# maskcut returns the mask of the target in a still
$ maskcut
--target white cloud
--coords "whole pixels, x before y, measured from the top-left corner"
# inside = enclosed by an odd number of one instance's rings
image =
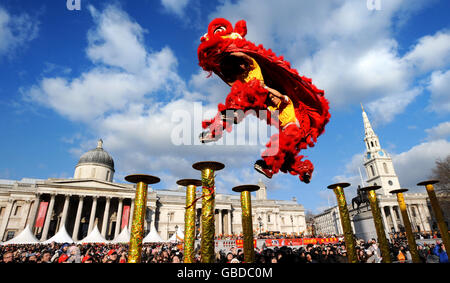
[[[394,164],[395,170],[399,178],[401,186],[416,191],[420,189],[415,185],[419,182],[430,178],[432,168],[434,168],[436,159],[440,158],[442,159],[446,157],[450,151],[450,142],[442,139],[429,142],[425,142],[415,146],[403,153],[391,155]]]
[[[12,15],[2,7],[0,7],[0,56],[6,55],[10,55],[17,51],[21,47],[25,45],[37,37],[39,29],[39,22],[31,17],[27,14],[23,13],[19,15]]]
[[[431,95],[430,98],[430,103],[428,107],[429,110],[439,113],[450,113],[450,69],[444,72],[440,71],[436,71],[432,73],[429,83],[427,87]]]
[[[338,109],[354,103],[365,102],[378,120],[374,123],[387,123],[393,120],[396,115],[403,113],[406,108],[423,90],[417,86],[418,73],[413,70],[419,67],[424,71],[430,71],[448,64],[448,33],[444,31],[421,38],[404,57],[399,54],[400,47],[393,35],[393,30],[404,24],[414,13],[431,3],[424,1],[417,1],[413,3],[404,0],[382,1],[382,11],[372,11],[367,9],[365,1],[354,0],[340,1],[246,1],[224,1],[210,17],[225,17],[233,23],[241,19],[246,19],[248,27],[248,39],[272,49],[279,55],[283,54],[301,74],[311,77],[318,88],[324,89],[333,109]]]
[[[181,17],[184,13],[184,11],[186,7],[189,2],[189,0],[161,0],[161,3],[167,11],[171,12]]]
[[[96,24],[96,28],[89,31],[88,36],[89,45],[86,51],[89,58],[94,62],[99,62],[110,66],[114,66],[122,68],[127,71],[133,73],[138,72],[146,68],[147,56],[148,55],[142,43],[145,30],[137,23],[132,21],[125,12],[113,6],[109,6],[100,14],[94,7],[90,5],[89,10]]]
[[[432,141],[430,140],[444,139],[450,136],[450,121],[445,122],[441,123],[433,128],[427,129],[425,131],[428,135],[426,139]]]
[[[88,56],[96,66],[77,77],[70,79],[63,77],[46,77],[38,84],[25,91],[25,97],[51,108],[72,120],[87,122],[100,117],[112,111],[121,111],[127,108],[127,104],[154,100],[156,91],[171,91],[174,98],[179,95],[184,83],[176,72],[177,60],[171,49],[166,47],[159,51],[150,53],[146,52],[143,43],[143,30],[137,23],[132,21],[123,11],[114,6],[108,6],[101,14],[90,5],[89,9],[94,19],[96,26],[88,32],[88,46],[86,50]]]
[[[404,56],[404,60],[409,61],[418,71],[423,72],[442,68],[450,64],[450,31],[440,31],[433,35],[428,35],[420,38],[418,42],[410,52]]]

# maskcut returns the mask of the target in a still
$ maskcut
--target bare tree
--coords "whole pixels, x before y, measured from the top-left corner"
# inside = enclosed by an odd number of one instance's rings
[[[435,163],[436,164],[435,168],[432,169],[432,178],[440,181],[436,185],[436,191],[439,191],[440,195],[441,194],[447,195],[450,194],[450,155],[449,155],[444,159],[437,159]]]

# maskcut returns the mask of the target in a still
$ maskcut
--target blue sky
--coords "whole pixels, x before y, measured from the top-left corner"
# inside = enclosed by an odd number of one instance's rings
[[[81,0],[81,10],[68,11],[65,0],[18,1],[6,0],[0,3],[0,113],[2,138],[0,142],[0,179],[43,178],[71,178],[81,153],[95,147],[97,138],[103,138],[105,148],[114,158],[116,166],[115,181],[121,182],[127,174],[139,172],[160,176],[163,181],[154,188],[174,188],[176,179],[200,176],[190,167],[193,162],[212,159],[224,162],[227,167],[217,175],[218,192],[232,193],[231,188],[236,185],[256,182],[262,177],[253,170],[253,165],[264,145],[252,146],[197,145],[175,146],[170,143],[170,135],[176,124],[171,120],[174,113],[183,109],[193,113],[193,103],[201,103],[204,109],[214,112],[218,103],[224,101],[229,89],[215,77],[207,79],[198,65],[196,49],[209,23],[214,17],[225,17],[233,23],[245,18],[248,28],[247,39],[271,49],[279,55],[284,55],[301,74],[312,78],[330,101],[332,117],[316,146],[303,152],[316,166],[311,184],[303,184],[295,177],[279,173],[267,182],[269,199],[290,199],[294,197],[307,208],[316,212],[336,202],[325,186],[340,181],[347,181],[353,185],[346,195],[349,200],[354,194],[354,189],[360,182],[358,166],[366,178],[362,167],[363,141],[364,132],[360,104],[363,103],[383,148],[391,154],[402,186],[415,190],[417,181],[427,178],[436,158],[443,158],[450,153],[450,32],[447,12],[450,7],[448,1],[381,1],[381,10],[368,10],[365,0],[325,1],[211,1],[189,0],[119,1]]]

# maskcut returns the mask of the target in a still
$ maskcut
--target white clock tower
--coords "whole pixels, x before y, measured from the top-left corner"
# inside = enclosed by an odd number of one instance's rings
[[[388,192],[392,190],[401,188],[398,178],[395,172],[391,157],[389,155],[386,151],[382,149],[377,136],[374,132],[366,113],[361,104],[365,133],[364,143],[367,149],[364,158],[364,166],[368,177],[367,182],[369,186],[378,185],[382,187],[377,193],[383,195],[392,195]]]

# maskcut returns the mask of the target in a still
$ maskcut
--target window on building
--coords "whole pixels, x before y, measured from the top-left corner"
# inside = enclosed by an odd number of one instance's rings
[[[371,145],[373,148],[374,146],[374,144],[372,140]]]
[[[387,164],[385,163],[383,163],[384,172],[387,174],[389,173],[388,170]]]
[[[109,181],[110,175],[110,171],[107,171],[106,180]]]
[[[14,238],[15,232],[16,231],[8,231],[7,233],[7,237],[5,241],[7,241],[13,238]]]
[[[267,218],[267,222],[270,223],[271,222],[270,218],[270,215],[268,213]]]
[[[16,206],[14,214],[14,216],[20,215],[21,210],[21,206]]]
[[[370,167],[372,175],[373,176],[375,176],[375,172],[373,166],[371,165]]]

